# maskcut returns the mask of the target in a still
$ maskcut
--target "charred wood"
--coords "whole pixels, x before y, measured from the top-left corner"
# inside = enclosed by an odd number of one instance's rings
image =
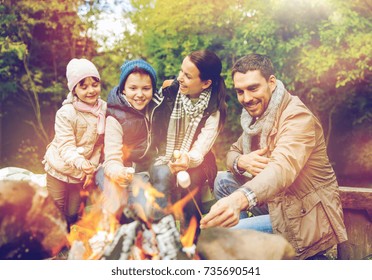
[[[0,259],[46,259],[54,256],[67,244],[66,233],[66,221],[55,205],[53,199],[48,196],[46,189],[27,181],[5,181],[0,181]]]

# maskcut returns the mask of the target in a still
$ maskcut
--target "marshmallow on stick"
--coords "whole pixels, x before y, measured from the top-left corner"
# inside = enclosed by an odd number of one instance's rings
[[[135,169],[132,167],[128,167],[126,170],[127,175],[128,179],[128,180],[132,180],[135,172]]]
[[[180,186],[185,189],[189,187],[191,185],[191,181],[189,173],[186,171],[181,171],[177,173],[177,181]]]
[[[174,150],[173,153],[173,157],[174,161],[180,158],[181,156],[181,152],[178,150]]]

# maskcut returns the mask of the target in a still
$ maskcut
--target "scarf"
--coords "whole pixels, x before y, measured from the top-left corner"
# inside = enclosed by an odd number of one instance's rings
[[[197,128],[203,116],[203,114],[208,105],[211,94],[211,88],[208,88],[201,93],[197,101],[194,105],[189,97],[179,92],[177,94],[173,110],[171,114],[167,134],[167,142],[165,155],[159,159],[162,164],[167,164],[172,157],[174,150],[179,150],[182,152],[188,152],[190,148]],[[189,123],[186,126],[186,116],[190,119]]]
[[[260,149],[267,147],[267,138],[274,124],[275,119],[279,106],[282,102],[285,91],[283,83],[279,80],[277,80],[277,85],[272,95],[267,108],[263,114],[251,125],[252,121],[252,118],[244,108],[243,108],[241,116],[241,125],[243,129],[243,153],[247,154],[251,152],[251,140],[253,136],[259,135],[260,139],[259,143]]]
[[[100,134],[104,134],[105,126],[105,113],[102,109],[103,102],[99,97],[96,103],[92,106],[87,104],[83,102],[79,102],[75,95],[72,103],[74,107],[77,111],[83,112],[90,113],[97,117],[97,133]],[[70,99],[68,95],[67,100]],[[66,102],[62,103],[65,104],[65,103]]]

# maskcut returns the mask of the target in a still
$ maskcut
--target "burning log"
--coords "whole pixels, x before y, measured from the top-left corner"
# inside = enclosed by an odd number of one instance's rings
[[[211,229],[202,230],[197,243],[197,251],[201,259],[218,260],[268,260],[293,259],[295,255],[294,249],[286,239],[279,235],[271,234],[250,230],[235,230],[223,228],[209,228]]]
[[[98,198],[96,202],[92,206],[89,212],[85,212],[79,221],[71,227],[71,230],[67,238],[71,247],[71,248],[68,254],[68,259],[78,260],[87,259],[99,259],[102,257],[104,249],[113,241],[115,233],[118,227],[118,222],[114,214],[105,211],[102,207],[102,199]]]
[[[115,260],[128,260],[130,257],[132,246],[134,245],[137,234],[140,224],[138,221],[134,221],[131,223],[122,225],[117,232],[112,243],[105,249],[104,255],[102,259]]]
[[[105,213],[116,216],[110,205],[111,199],[104,195],[95,206],[95,210],[88,215],[82,218],[72,229],[68,239],[72,247],[69,255],[69,259],[138,259],[189,259],[186,253],[182,251],[182,247],[180,234],[177,229],[172,213],[181,215],[183,205],[195,194],[192,192],[173,207],[162,209],[155,202],[156,198],[165,196],[159,192],[141,177],[138,178],[134,177],[131,185],[133,196],[133,201],[122,209],[122,214],[132,223],[127,223],[118,227],[110,227],[112,230],[112,238],[105,238],[105,234],[99,234],[97,227],[97,223],[105,223],[108,217]],[[151,216],[153,209],[160,211],[165,215],[160,221],[154,221]],[[195,233],[195,229],[188,231],[188,239],[193,240]],[[189,241],[184,240],[183,243],[191,245]],[[108,231],[108,228],[99,226],[104,230]]]
[[[65,219],[55,205],[53,199],[47,195],[47,190],[29,181],[5,181],[0,181],[0,237],[0,259],[45,259],[55,256],[67,243],[66,234],[67,236],[67,227]]]
[[[122,225],[117,232],[112,243],[105,249],[103,259],[113,260],[120,259],[124,260],[133,259],[162,259],[166,260],[173,259],[189,259],[183,252],[182,253],[179,233],[176,228],[174,220],[172,216],[168,215],[156,223],[151,223],[151,229],[147,228],[147,224],[140,221],[136,220],[128,224]]]
[[[161,219],[158,223],[152,224],[152,228],[156,235],[157,244],[158,246],[160,255],[162,259],[187,259],[186,255],[180,251],[182,246],[180,240],[180,235],[176,228],[174,219],[172,215],[169,215]]]

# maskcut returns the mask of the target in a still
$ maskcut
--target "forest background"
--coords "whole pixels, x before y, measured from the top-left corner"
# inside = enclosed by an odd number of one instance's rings
[[[127,59],[142,58],[151,63],[157,71],[159,87],[163,80],[176,77],[183,58],[193,50],[209,49],[217,53],[223,62],[223,73],[229,90],[227,123],[214,148],[220,170],[225,169],[225,156],[229,147],[241,134],[240,121],[241,108],[237,101],[230,74],[230,70],[234,62],[243,55],[254,52],[270,56],[276,68],[276,75],[292,94],[299,96],[321,121],[324,129],[330,160],[342,185],[372,185],[372,43],[372,0],[366,0],[188,0],[128,0],[124,1],[40,0],[0,0],[0,167],[15,166],[31,170],[36,173],[43,173],[42,159],[47,145],[54,136],[54,116],[68,92],[65,74],[67,62],[74,57],[84,57],[93,61],[101,74],[103,90],[102,98],[105,100],[110,89],[118,83],[120,65]]]

